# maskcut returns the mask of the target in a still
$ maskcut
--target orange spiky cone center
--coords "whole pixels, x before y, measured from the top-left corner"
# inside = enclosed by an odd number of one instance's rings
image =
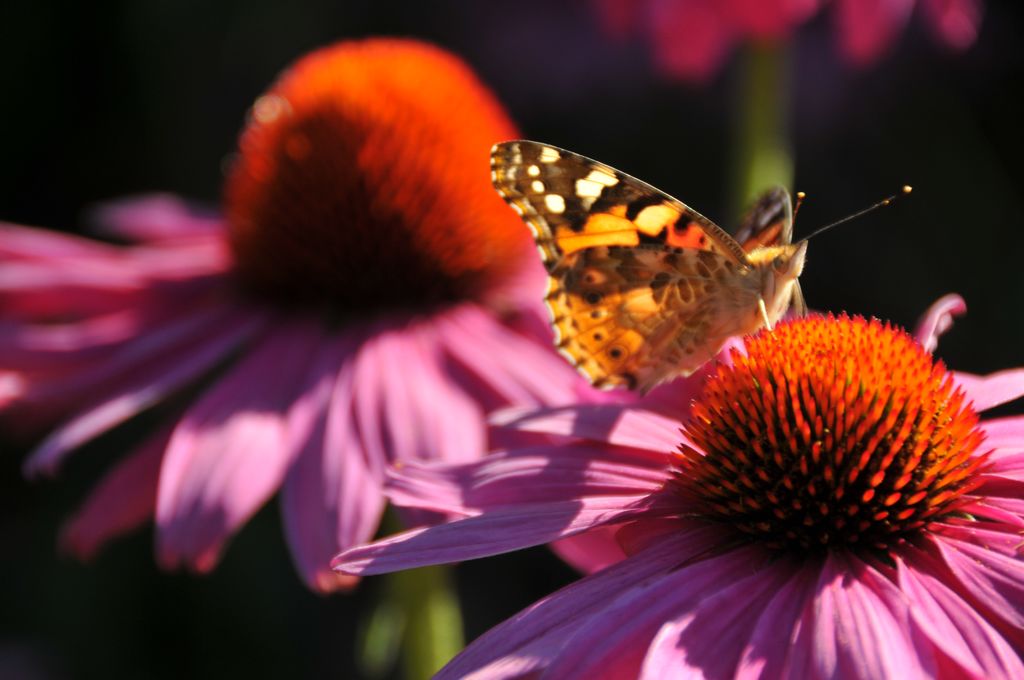
[[[517,136],[515,128],[492,95],[462,62],[440,49],[414,41],[377,39],[343,43],[311,53],[292,66],[255,104],[240,140],[240,154],[229,174],[225,189],[225,205],[238,277],[248,290],[288,302],[328,305],[334,310],[360,312],[479,298],[522,263],[517,257],[532,255],[528,231],[491,188],[488,155],[492,143]]]
[[[977,473],[985,458],[975,452],[983,439],[977,415],[947,370],[904,332],[874,320],[832,316],[798,319],[746,340],[747,354],[734,353],[732,366],[721,365],[707,383],[685,430],[694,446],[683,445],[678,455],[679,473],[674,481],[697,501],[702,516],[730,524],[744,534],[778,548],[800,551],[858,546],[885,551],[956,511],[964,495],[980,484]]]

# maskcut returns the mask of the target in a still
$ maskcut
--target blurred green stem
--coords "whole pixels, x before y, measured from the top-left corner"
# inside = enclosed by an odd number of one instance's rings
[[[446,566],[433,566],[399,572],[390,576],[397,601],[401,603],[405,611],[406,624],[403,638],[402,661],[406,680],[427,680],[464,647],[462,620],[451,568]]]
[[[394,663],[396,654],[400,654],[404,678],[408,680],[425,680],[431,677],[448,661],[464,647],[463,625],[452,567],[435,566],[402,571],[387,575],[380,599],[365,625],[360,654],[364,675],[381,678]],[[382,527],[385,534],[397,533],[402,527],[390,511],[386,516]]]
[[[785,43],[747,43],[741,52],[740,77],[735,113],[735,125],[733,138],[732,177],[730,204],[734,210],[745,210],[760,193],[774,185],[780,185],[791,188],[794,168],[788,136],[788,108],[790,89],[788,74],[789,62]]]

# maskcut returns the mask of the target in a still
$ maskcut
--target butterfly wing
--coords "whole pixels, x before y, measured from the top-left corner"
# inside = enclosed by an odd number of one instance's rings
[[[735,237],[747,254],[755,248],[787,245],[792,242],[793,222],[792,204],[788,191],[782,187],[774,187],[761,195],[750,208],[742,220]]]
[[[745,262],[745,253],[737,242],[714,223],[684,204],[643,182],[601,163],[559,148],[530,141],[512,141],[496,145],[491,152],[492,181],[497,191],[523,218],[532,229],[545,266],[552,271],[563,258],[578,251],[599,246],[637,246],[643,244],[708,250],[721,253],[738,263]]]
[[[551,146],[525,140],[499,144],[491,151],[492,177],[496,189],[530,226],[550,277],[547,300],[560,351],[597,386],[608,387],[623,385],[645,391],[668,378],[691,372],[713,357],[726,338],[744,330],[733,326],[748,314],[733,311],[756,308],[756,294],[746,256],[740,244],[704,216],[650,185],[588,158]],[[750,286],[736,283],[748,279]]]
[[[760,322],[755,314],[759,289],[758,280],[750,268],[719,252],[641,244],[637,246],[596,246],[568,256],[559,271],[550,278],[547,302],[552,315],[559,351],[598,387],[624,386],[646,392],[659,383],[679,375],[686,375],[713,358],[728,336],[748,332]]]
[[[758,248],[765,247],[784,246],[792,243],[793,229],[793,211],[790,195],[785,188],[777,186],[763,193],[745,215],[735,237],[747,254]],[[797,317],[806,315],[807,309],[798,280],[793,285],[790,305]]]

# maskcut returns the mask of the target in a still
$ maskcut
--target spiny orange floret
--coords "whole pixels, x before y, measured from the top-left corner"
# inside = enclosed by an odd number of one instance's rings
[[[958,510],[958,500],[980,483],[977,473],[986,457],[975,453],[983,438],[977,415],[947,370],[903,331],[882,323],[844,316],[811,317],[790,322],[746,340],[746,355],[733,351],[733,366],[720,365],[695,403],[686,433],[696,447],[681,446],[676,483],[698,502],[702,516],[731,525],[773,547],[798,551],[856,546],[884,551]]]
[[[238,275],[248,289],[287,300],[327,305],[344,313],[480,298],[532,253],[528,231],[490,187],[489,149],[494,143],[518,136],[515,128],[496,100],[463,62],[441,49],[412,40],[372,39],[335,44],[300,59],[255,103],[240,142],[240,155],[229,174],[225,189],[225,206]]]

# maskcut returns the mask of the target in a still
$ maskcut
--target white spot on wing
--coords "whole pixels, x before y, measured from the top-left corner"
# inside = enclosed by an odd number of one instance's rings
[[[549,147],[542,147],[539,159],[542,163],[551,163],[560,159],[560,153],[556,149]]]
[[[560,214],[564,212],[565,208],[565,202],[562,196],[555,194],[549,194],[545,196],[545,205],[548,210],[549,211],[556,214]]]
[[[618,179],[612,175],[600,170],[592,170],[588,175],[586,179],[587,180],[598,183],[604,186],[613,186],[618,183]]]
[[[576,195],[582,198],[588,198],[595,199],[599,197],[605,186],[600,183],[587,179],[578,179],[575,185]]]
[[[641,231],[648,234],[656,235],[669,224],[675,222],[680,216],[679,211],[673,207],[665,204],[659,204],[644,208],[636,217],[635,222]]]
[[[539,180],[534,180],[531,184],[531,189],[536,193],[542,193],[546,190],[543,182]]]
[[[531,177],[535,177],[539,176],[540,172],[539,166],[535,165],[530,165],[527,169],[527,174]]]

